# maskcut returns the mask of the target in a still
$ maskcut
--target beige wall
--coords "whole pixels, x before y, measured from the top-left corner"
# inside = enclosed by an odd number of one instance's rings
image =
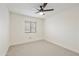
[[[10,26],[9,19],[9,14],[8,10],[4,4],[0,4],[0,56],[5,55],[8,49],[9,45],[9,35],[10,27],[9,24]]]
[[[74,7],[69,9],[68,9],[64,11],[54,15],[52,15],[46,19],[45,24],[45,32],[46,38],[45,36],[46,40],[47,40],[51,42],[55,43],[69,49],[75,51],[75,52],[79,52],[79,7]]]
[[[43,26],[44,22],[43,24],[44,20],[43,19],[35,18],[27,16],[21,15],[16,13],[12,13],[11,11],[10,15],[11,21],[11,45],[19,44],[32,41],[39,40],[43,39],[43,34],[44,36],[43,31],[44,33],[43,29],[44,27]],[[36,26],[37,28],[36,29],[36,33],[25,33],[24,29],[25,31],[25,20],[35,22],[37,22]]]

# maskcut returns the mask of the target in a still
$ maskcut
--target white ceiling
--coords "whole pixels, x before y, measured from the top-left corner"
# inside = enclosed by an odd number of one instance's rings
[[[40,3],[10,3],[6,5],[8,6],[8,7],[11,12],[15,12],[18,13],[25,15],[26,15],[34,17],[43,18],[47,17],[51,15],[53,15],[65,10],[68,10],[68,8],[79,6],[79,4],[77,3],[48,3],[45,9],[52,8],[54,8],[54,11],[50,11],[45,13],[45,15],[42,15],[42,16],[35,13],[36,12],[37,12],[36,8],[40,8],[38,7],[42,4]]]

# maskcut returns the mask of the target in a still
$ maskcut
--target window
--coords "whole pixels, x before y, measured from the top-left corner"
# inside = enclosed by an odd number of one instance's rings
[[[35,33],[36,31],[36,22],[29,21],[25,21],[25,33]]]

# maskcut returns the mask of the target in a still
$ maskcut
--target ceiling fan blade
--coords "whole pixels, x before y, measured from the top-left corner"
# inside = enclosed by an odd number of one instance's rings
[[[48,11],[53,11],[55,9],[45,9],[47,10],[43,10],[43,12]]]
[[[42,9],[43,9],[41,5],[40,7]]]
[[[44,3],[42,7],[45,8],[47,4],[48,3]]]

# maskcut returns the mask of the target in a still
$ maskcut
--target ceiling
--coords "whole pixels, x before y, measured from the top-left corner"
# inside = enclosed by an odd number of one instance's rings
[[[43,18],[49,17],[50,15],[54,15],[65,10],[68,10],[69,8],[79,6],[79,4],[77,3],[48,3],[46,7],[46,9],[50,8],[54,8],[54,11],[50,11],[45,13],[45,15],[39,15],[34,12],[37,12],[36,8],[40,8],[38,7],[42,4],[40,3],[9,3],[10,4],[7,4],[8,9],[9,7],[9,11],[21,14],[30,16],[34,17]]]

